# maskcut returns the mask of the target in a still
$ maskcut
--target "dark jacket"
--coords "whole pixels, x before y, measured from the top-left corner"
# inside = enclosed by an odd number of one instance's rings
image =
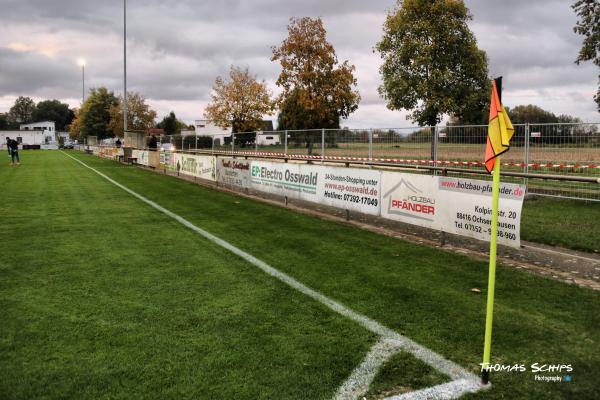
[[[14,151],[18,151],[18,142],[15,140],[10,140],[9,144],[9,148],[14,152]]]
[[[157,147],[157,138],[154,136],[152,136],[149,141],[148,145],[149,149],[156,149]]]

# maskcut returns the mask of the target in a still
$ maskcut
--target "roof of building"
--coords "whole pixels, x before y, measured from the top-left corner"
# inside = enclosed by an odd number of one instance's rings
[[[146,134],[149,135],[163,135],[164,133],[164,129],[160,128],[147,128],[146,130]]]
[[[54,124],[56,122],[54,121],[44,120],[46,121],[40,121],[24,124],[20,124],[21,126],[34,125],[46,123],[50,123]]]

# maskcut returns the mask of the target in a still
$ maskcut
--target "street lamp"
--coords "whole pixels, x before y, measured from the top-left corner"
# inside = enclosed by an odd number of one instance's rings
[[[123,0],[123,12],[124,10],[123,17],[124,15],[123,22],[124,22],[123,29],[123,49],[124,63],[123,67],[124,77],[123,81],[124,81],[123,107],[124,135],[127,130],[127,75],[126,43],[126,11],[127,7],[126,4],[126,0]]]
[[[82,58],[81,57],[78,61],[78,64],[81,66],[82,70],[82,104],[84,103],[85,99],[85,67],[86,63],[84,59]]]

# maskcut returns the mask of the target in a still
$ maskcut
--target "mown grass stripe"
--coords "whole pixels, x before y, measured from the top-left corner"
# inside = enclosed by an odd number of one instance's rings
[[[445,384],[441,394],[453,396],[439,398],[456,398],[466,393],[478,391],[484,387],[479,384],[479,378],[457,364],[404,336],[388,328],[368,317],[352,310],[340,303],[303,284],[290,276],[274,268],[263,261],[240,249],[226,241],[198,227],[179,215],[165,208],[132,190],[78,159],[66,153],[62,153],[143,202],[177,221],[188,228],[252,264],[268,274],[276,278],[340,314],[358,323],[367,329],[383,338],[395,341],[398,347],[409,352],[422,361],[453,379],[453,385]],[[429,388],[430,398],[435,398],[436,387]],[[406,395],[420,396],[421,390]]]

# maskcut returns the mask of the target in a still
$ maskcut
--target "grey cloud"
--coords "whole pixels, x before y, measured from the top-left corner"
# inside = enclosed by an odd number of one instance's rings
[[[267,80],[272,88],[280,67],[269,60],[270,46],[278,44],[287,35],[286,26],[291,16],[320,16],[324,19],[330,41],[335,45],[340,60],[347,59],[356,66],[362,101],[359,110],[348,122],[357,125],[390,126],[402,121],[405,126],[404,113],[388,111],[378,93],[380,58],[371,51],[381,36],[386,10],[395,7],[395,0],[329,0],[280,1],[274,0],[232,0],[205,2],[194,0],[137,0],[128,2],[128,87],[163,105],[172,102],[193,115],[183,116],[192,119],[202,114],[198,107],[209,99],[210,89],[216,75],[226,75],[230,65],[246,66],[261,79]],[[89,59],[87,86],[105,85],[116,92],[122,91],[122,0],[93,1],[89,0],[0,0],[0,23],[11,33],[0,38],[0,94],[5,95],[28,94],[38,96],[77,98],[80,89],[79,72],[73,61],[80,55]],[[473,16],[472,27],[480,45],[489,55],[491,74],[504,74],[508,91],[534,93],[529,101],[543,103],[542,92],[546,91],[568,103],[579,104],[573,109],[588,110],[579,115],[586,119],[595,118],[591,99],[581,95],[586,87],[591,94],[596,88],[597,70],[590,65],[578,66],[573,64],[582,39],[571,31],[576,19],[567,0],[507,0],[500,2],[468,0],[467,4]],[[31,51],[19,52],[6,49],[10,41],[44,43],[49,37],[66,45],[52,58]]]
[[[56,93],[55,96],[66,96],[81,81],[77,80],[79,72],[73,69],[72,65],[62,60],[56,60],[40,54],[28,52],[19,52],[4,48],[0,48],[0,93],[22,94],[26,95],[30,93],[47,92]],[[71,83],[65,87],[65,82]]]

